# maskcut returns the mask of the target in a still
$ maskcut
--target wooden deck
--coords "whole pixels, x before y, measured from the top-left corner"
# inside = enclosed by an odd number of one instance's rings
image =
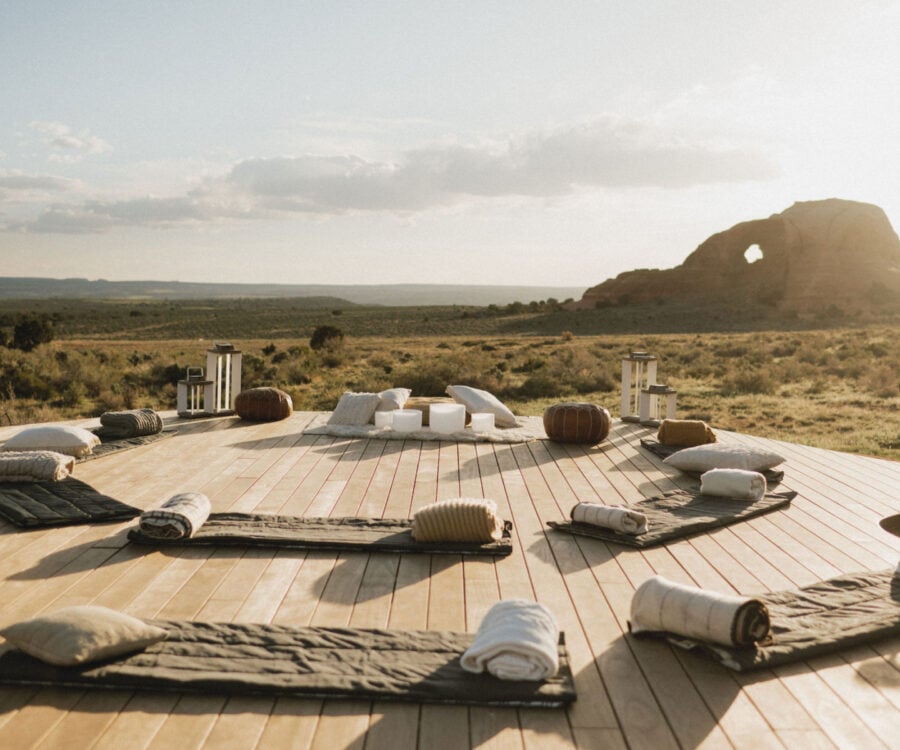
[[[594,449],[550,443],[498,444],[337,439],[301,435],[315,413],[298,413],[286,421],[258,425],[232,417],[169,421],[179,428],[175,438],[77,465],[75,476],[102,491],[139,508],[153,507],[180,490],[202,490],[216,509],[314,515],[407,516],[426,503],[459,495],[492,497],[514,525],[515,553],[499,561],[444,556],[216,550],[149,552],[125,541],[126,524],[83,526],[31,531],[0,524],[0,625],[72,604],[98,603],[142,617],[413,629],[476,630],[485,611],[500,598],[533,598],[553,609],[567,638],[579,699],[568,710],[475,708],[381,703],[70,690],[0,688],[0,748],[261,748],[392,748],[653,748],[735,747],[838,748],[900,747],[900,639],[895,638],[791,666],[742,676],[655,641],[624,637],[632,591],[652,573],[725,592],[748,594],[799,586],[841,573],[894,567],[900,557],[900,540],[879,529],[878,519],[900,511],[900,464],[729,433],[719,439],[773,447],[788,458],[783,488],[799,492],[790,509],[644,552],[550,531],[545,521],[564,520],[576,499],[630,503],[686,483],[683,477],[638,446],[652,430],[616,421],[610,438]],[[2,428],[0,440],[21,429]]]

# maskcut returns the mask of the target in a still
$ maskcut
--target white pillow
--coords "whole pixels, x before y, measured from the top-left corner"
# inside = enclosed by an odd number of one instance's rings
[[[378,393],[380,399],[375,411],[390,411],[402,408],[411,395],[411,388],[396,387]]]
[[[469,413],[485,412],[494,413],[496,426],[506,428],[519,426],[515,416],[501,401],[492,394],[484,390],[461,385],[452,385],[447,387],[446,391],[456,402],[464,404]]]
[[[18,451],[37,450],[53,451],[77,457],[81,457],[91,454],[93,447],[100,444],[100,438],[92,432],[80,427],[64,425],[41,425],[24,429],[5,442],[2,450],[14,450]]]
[[[713,469],[738,469],[752,471],[762,471],[782,463],[785,459],[776,453],[760,449],[730,444],[715,443],[681,449],[665,459],[663,462],[683,471],[696,471],[703,472]]]
[[[34,657],[48,663],[63,666],[71,666],[113,657],[142,649],[165,638],[166,631],[141,620],[105,607],[89,605],[69,607],[8,626],[0,631],[1,635],[14,646]]]
[[[333,425],[365,425],[372,419],[381,396],[377,393],[356,393],[346,392],[341,397],[327,423]]]

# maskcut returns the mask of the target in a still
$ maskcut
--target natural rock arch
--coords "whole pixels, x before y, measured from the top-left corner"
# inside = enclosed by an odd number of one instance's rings
[[[626,272],[586,291],[583,299],[568,306],[570,310],[671,299],[778,304],[781,309],[805,312],[829,306],[860,309],[876,302],[900,303],[900,241],[882,209],[871,204],[837,199],[796,203],[783,212],[767,218],[743,222],[709,237],[690,254],[681,265],[668,270],[646,269]],[[762,256],[751,264],[745,254],[754,244]]]

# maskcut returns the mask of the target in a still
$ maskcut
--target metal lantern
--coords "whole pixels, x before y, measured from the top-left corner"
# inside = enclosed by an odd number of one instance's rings
[[[187,367],[185,379],[178,381],[176,389],[177,393],[177,402],[176,407],[178,415],[182,417],[188,417],[199,416],[207,414],[207,408],[211,394],[211,389],[213,382],[205,379],[203,367]]]
[[[241,388],[241,353],[228,343],[217,343],[207,351],[207,364],[206,371],[200,367],[187,367],[185,379],[177,382],[177,413],[182,417],[230,415],[234,412],[236,398]]]
[[[236,350],[229,342],[215,343],[212,348],[207,351],[207,376],[212,379],[212,386],[206,406],[207,410],[214,414],[228,414],[233,413],[235,406],[235,400],[241,389],[241,352]]]
[[[623,421],[640,422],[640,401],[641,391],[656,382],[657,366],[657,358],[645,352],[634,351],[627,357],[622,360],[622,386],[621,417]]]
[[[641,390],[640,395],[640,409],[639,418],[640,424],[648,426],[658,426],[663,419],[674,419],[676,415],[676,391],[667,385],[661,384],[652,384]]]

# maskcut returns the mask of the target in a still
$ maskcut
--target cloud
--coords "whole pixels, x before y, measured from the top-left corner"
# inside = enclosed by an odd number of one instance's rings
[[[49,193],[68,191],[78,183],[75,181],[48,175],[30,175],[15,171],[8,171],[0,170],[0,203],[14,202],[19,203],[39,203],[45,201]]]
[[[37,218],[26,221],[15,221],[7,223],[4,228],[8,231],[26,231],[30,233],[50,234],[54,233],[71,234],[85,234],[103,232],[111,228],[113,224],[108,217],[94,214],[78,207],[52,206],[41,213]]]
[[[200,202],[189,196],[160,198],[149,197],[107,202],[92,200],[76,206],[55,205],[50,207],[33,220],[7,224],[6,229],[10,231],[27,231],[33,233],[69,233],[78,234],[104,232],[115,226],[168,226],[190,222],[210,221],[216,216]]]
[[[778,172],[766,156],[753,150],[689,142],[639,122],[606,118],[547,132],[534,132],[499,142],[442,145],[408,151],[395,162],[374,162],[353,156],[302,156],[247,160],[235,165],[227,179],[235,187],[257,198],[271,208],[322,213],[389,210],[413,211],[450,204],[466,197],[559,196],[585,189],[648,187],[679,188],[704,184],[772,179]]]
[[[210,178],[183,196],[83,202],[80,206],[51,207],[36,219],[5,227],[29,232],[104,231],[114,226],[170,226],[187,222],[209,222],[235,218],[252,219],[295,213],[330,215],[352,212],[417,212],[474,200],[510,197],[557,197],[591,190],[656,187],[676,189],[708,184],[766,180],[777,176],[776,168],[765,154],[751,149],[691,140],[645,122],[608,117],[554,130],[525,132],[505,139],[463,144],[442,144],[405,151],[394,161],[366,159],[355,155],[306,155],[247,159],[234,164],[224,176]]]
[[[40,135],[44,143],[52,148],[55,152],[50,156],[50,160],[71,162],[81,160],[85,155],[102,153],[112,150],[112,145],[85,129],[77,133],[69,126],[59,122],[34,121],[29,123],[29,127]]]
[[[36,190],[49,191],[66,190],[71,181],[56,177],[43,175],[28,175],[18,172],[0,172],[0,189],[12,191],[31,191]]]

